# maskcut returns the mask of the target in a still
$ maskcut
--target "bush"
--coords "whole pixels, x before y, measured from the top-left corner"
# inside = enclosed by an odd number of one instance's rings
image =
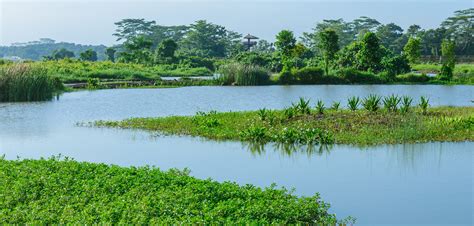
[[[296,83],[296,79],[292,73],[290,72],[292,71],[285,70],[281,72],[278,78],[278,83],[285,85],[295,84]]]
[[[248,65],[237,63],[229,63],[231,64],[222,65],[219,69],[219,73],[220,75],[218,79],[222,85],[237,85],[246,86],[261,85],[268,84],[270,76],[270,72],[262,67],[254,65]]]
[[[375,84],[383,83],[383,80],[379,77],[372,73],[359,71],[355,69],[351,68],[346,68],[348,69],[342,69],[337,71],[336,74],[339,77],[345,80],[350,83]]]
[[[307,67],[305,68],[292,70],[292,72],[293,76],[297,79],[299,84],[313,84],[320,83],[322,80],[323,75],[324,77],[324,70],[320,68],[314,67]]]
[[[397,80],[400,82],[417,83],[424,83],[429,81],[431,79],[426,74],[422,74],[408,73],[409,74],[405,74],[397,76]]]
[[[45,68],[36,66],[32,66],[25,64],[13,64],[13,65],[1,68],[0,71],[0,102],[36,101],[43,101],[52,99],[54,92],[62,88],[62,83],[58,81],[58,79],[47,75],[47,72]]]

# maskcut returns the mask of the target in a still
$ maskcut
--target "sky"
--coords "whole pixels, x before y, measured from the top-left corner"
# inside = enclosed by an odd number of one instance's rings
[[[249,33],[261,38],[273,41],[276,33],[283,29],[293,30],[297,36],[309,31],[319,22],[325,19],[335,19],[342,18],[348,22],[363,15],[374,18],[384,24],[393,22],[405,29],[410,25],[417,24],[425,28],[435,28],[446,18],[452,15],[454,11],[474,7],[474,0],[327,0],[212,0],[158,0],[154,1],[148,0],[37,0],[0,0],[0,45],[9,45],[15,42],[24,42],[36,40],[40,38],[51,38],[55,40],[85,44],[97,44],[112,45],[118,43],[112,35],[116,27],[113,23],[125,18],[144,18],[148,20],[153,20],[162,25],[178,25],[189,24],[200,19],[204,19],[216,24],[222,25],[231,30],[244,34]]]

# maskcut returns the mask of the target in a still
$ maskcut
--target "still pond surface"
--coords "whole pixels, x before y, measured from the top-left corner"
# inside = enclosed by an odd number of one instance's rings
[[[473,225],[473,214],[474,142],[389,145],[364,148],[342,145],[319,149],[297,148],[290,152],[269,143],[263,150],[256,150],[239,142],[212,142],[200,138],[180,137],[162,137],[139,131],[77,127],[74,123],[98,120],[118,120],[133,117],[147,117],[177,115],[192,115],[197,111],[231,111],[254,110],[261,108],[279,109],[288,106],[300,97],[324,100],[328,106],[333,101],[344,101],[351,96],[366,96],[372,93],[383,95],[395,94],[412,96],[416,103],[420,96],[429,96],[431,105],[471,106],[474,99],[474,88],[470,86],[341,86],[278,86],[256,87],[189,87],[173,89],[134,89],[87,91],[66,93],[57,100],[49,102],[0,104],[0,155],[5,155],[7,159],[48,157],[60,154],[82,161],[99,162],[130,166],[155,165],[162,169],[177,168],[190,168],[192,175],[201,178],[210,178],[220,181],[235,181],[241,184],[249,183],[264,187],[273,183],[290,188],[295,188],[298,195],[312,195],[319,191],[324,201],[331,203],[331,211],[341,217],[350,215],[356,217],[358,224],[456,224]]]

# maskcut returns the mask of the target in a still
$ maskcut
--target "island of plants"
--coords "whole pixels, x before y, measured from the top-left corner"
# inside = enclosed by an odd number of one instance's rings
[[[310,197],[299,197],[284,188],[278,188],[274,185],[264,189],[249,185],[242,186],[231,182],[220,183],[210,179],[206,180],[197,179],[189,176],[189,171],[171,170],[165,172],[153,167],[122,167],[111,165],[79,162],[66,158],[57,157],[37,160],[7,160],[0,156],[0,222],[7,222],[11,224],[175,224],[315,224],[332,225],[337,223],[335,215],[328,213],[329,205],[321,200],[318,194]],[[354,221],[350,218],[345,220]]]
[[[257,111],[219,113],[212,111],[207,113],[199,112],[194,116],[176,116],[157,118],[134,118],[121,121],[97,121],[87,125],[130,129],[140,129],[157,132],[169,135],[185,135],[198,136],[216,140],[237,140],[256,143],[274,142],[288,144],[344,144],[365,145],[411,143],[435,141],[474,141],[474,107],[429,107],[429,100],[423,96],[415,106],[411,97],[401,97],[394,95],[383,97],[375,95],[371,95],[365,98],[353,97],[348,100],[347,108],[343,110],[340,102],[333,103],[328,108],[320,99],[313,108],[310,101],[301,98],[299,102],[283,110],[273,110],[261,109]]]

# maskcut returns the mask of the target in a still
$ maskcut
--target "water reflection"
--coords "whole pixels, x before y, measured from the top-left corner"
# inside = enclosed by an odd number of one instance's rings
[[[250,152],[254,156],[262,156],[267,154],[267,152],[272,152],[280,154],[281,156],[285,156],[289,157],[297,155],[305,155],[308,157],[314,156],[312,155],[320,156],[326,153],[329,153],[333,147],[333,145],[305,145],[297,144],[275,143],[267,143],[269,144],[256,143],[242,142],[242,148]]]

